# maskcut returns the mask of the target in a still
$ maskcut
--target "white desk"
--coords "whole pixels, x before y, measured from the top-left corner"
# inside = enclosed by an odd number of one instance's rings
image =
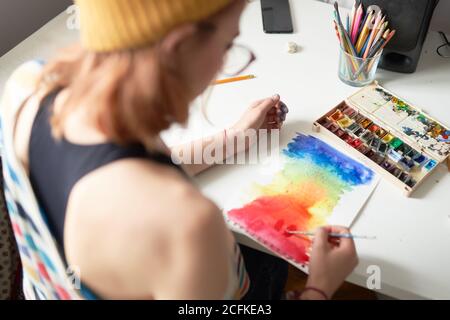
[[[295,131],[309,132],[312,121],[356,90],[341,83],[337,77],[338,46],[332,23],[332,10],[329,5],[309,0],[293,0],[292,6],[296,31],[294,35],[267,35],[262,32],[261,15],[258,2],[251,3],[246,10],[242,22],[242,35],[239,41],[253,48],[259,59],[249,72],[257,75],[257,79],[215,88],[210,103],[210,117],[219,127],[232,124],[251,101],[276,93],[280,94],[291,110],[282,137],[285,142],[290,139]],[[450,188],[450,176],[443,167],[409,200],[399,190],[387,182],[382,182],[354,224],[353,231],[359,234],[377,234],[378,241],[357,241],[360,264],[348,280],[362,286],[366,285],[366,270],[369,265],[375,264],[381,267],[382,285],[380,292],[398,298],[450,298],[450,210],[445,200]],[[450,61],[438,57],[433,51],[441,41],[436,33],[431,33],[427,40],[420,65],[415,75],[404,75],[380,71],[378,77],[382,84],[449,125],[450,115],[446,105],[450,104]],[[0,59],[0,83],[2,87],[7,76],[24,61],[38,57],[47,58],[54,49],[70,43],[76,39],[77,33],[66,28],[67,14],[63,13]],[[234,189],[251,172],[244,166],[223,166],[212,169],[197,178],[199,187],[220,205],[224,205]],[[194,111],[189,130],[194,135],[219,130],[209,126]],[[294,55],[285,54],[285,43],[292,40],[300,44],[301,52]]]

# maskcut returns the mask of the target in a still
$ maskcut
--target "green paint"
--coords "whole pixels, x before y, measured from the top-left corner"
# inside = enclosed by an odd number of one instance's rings
[[[398,149],[398,148],[403,145],[403,141],[399,140],[401,139],[395,138],[389,142],[390,146],[394,149]]]

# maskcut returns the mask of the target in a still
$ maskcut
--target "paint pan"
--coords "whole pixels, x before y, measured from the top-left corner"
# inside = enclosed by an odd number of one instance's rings
[[[365,119],[365,120],[361,122],[361,126],[365,129],[369,127],[372,123],[373,122],[369,119]]]
[[[344,115],[340,110],[336,110],[330,117],[331,120],[336,121],[337,121],[343,118],[344,116]]]
[[[374,136],[372,132],[366,130],[362,136],[361,135],[361,140],[366,143],[368,143],[372,140]]]
[[[403,156],[394,150],[392,149],[390,149],[387,153],[387,157],[395,163],[399,163],[403,157]]]
[[[388,133],[383,137],[382,141],[385,143],[389,143],[395,138],[392,134]]]
[[[370,151],[372,150],[367,146],[363,144],[361,145],[356,149],[359,151],[359,152],[365,155]]]
[[[395,139],[392,139],[389,143],[392,149],[396,150],[403,145],[403,141],[397,138],[393,138]]]
[[[384,155],[384,153],[385,155],[389,147],[388,144],[387,144],[383,142],[381,142],[378,148],[378,151],[379,153]]]
[[[347,128],[354,123],[351,119],[346,116],[341,119],[337,121],[337,123],[340,127],[344,129]]]

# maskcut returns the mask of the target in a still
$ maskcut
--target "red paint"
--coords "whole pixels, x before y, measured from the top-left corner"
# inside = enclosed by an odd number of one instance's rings
[[[354,140],[351,136],[347,135],[346,139],[345,137],[345,142],[351,145],[353,144]]]
[[[235,209],[228,212],[229,218],[242,227],[251,235],[263,242],[284,257],[289,257],[296,262],[300,264],[308,262],[307,251],[311,244],[310,239],[296,236],[286,233],[287,230],[307,230],[309,221],[312,217],[307,208],[312,204],[305,204],[295,197],[288,195],[279,195],[262,197],[239,209]]]
[[[284,220],[279,220],[275,223],[274,228],[277,231],[281,231],[284,224]]]
[[[362,145],[362,141],[358,139],[356,139],[351,143],[352,147],[357,148],[358,148]]]

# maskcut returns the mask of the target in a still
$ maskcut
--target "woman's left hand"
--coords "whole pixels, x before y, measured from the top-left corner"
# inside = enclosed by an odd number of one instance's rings
[[[286,119],[286,116],[289,111],[287,107],[280,99],[280,95],[274,95],[274,96],[254,102],[235,125],[230,129],[239,133],[245,133],[245,131],[251,129],[255,130],[264,129],[280,129]]]

